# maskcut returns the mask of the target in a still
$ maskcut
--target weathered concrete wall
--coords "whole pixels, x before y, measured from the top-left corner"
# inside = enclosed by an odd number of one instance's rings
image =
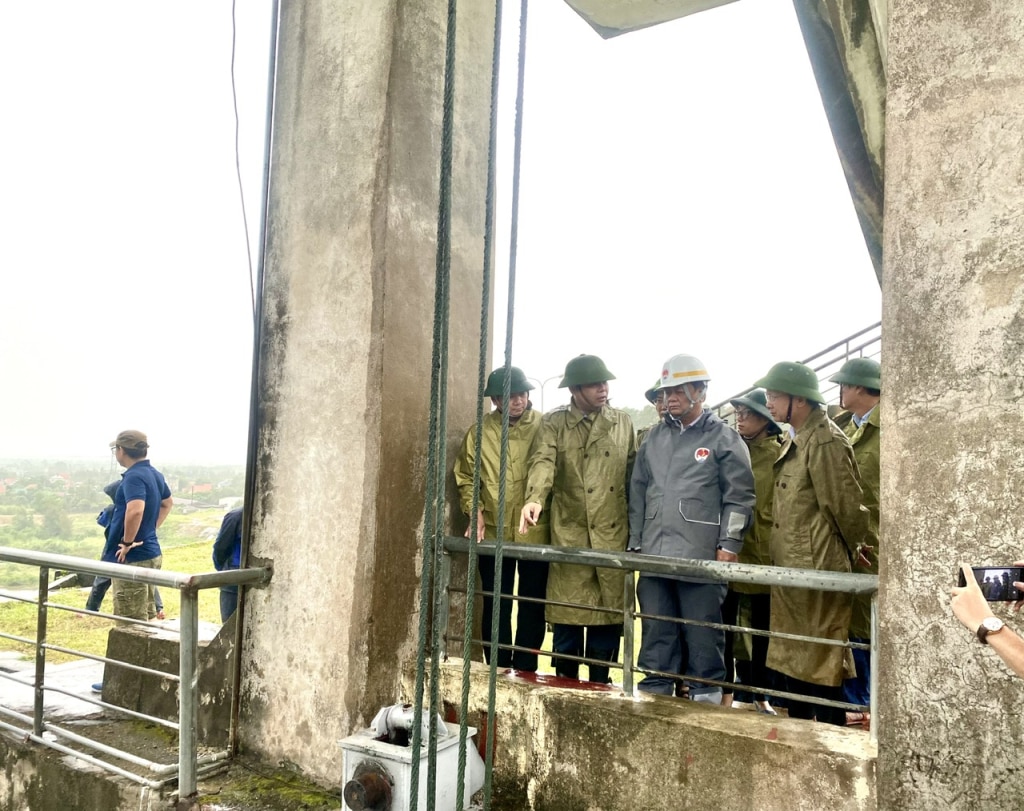
[[[341,757],[337,741],[367,723],[378,708],[397,700],[400,664],[412,658],[418,621],[419,535],[424,500],[446,11],[442,0],[362,2],[283,2],[265,286],[261,322],[257,483],[249,559],[274,567],[271,586],[249,592],[243,620],[241,746],[274,762],[288,761],[329,784],[341,779]],[[460,3],[458,23],[450,379],[454,386],[448,414],[453,444],[474,418],[488,130],[493,3]]]
[[[882,543],[880,741],[880,807],[887,809],[986,808],[1020,807],[1019,764],[1024,732],[1020,707],[1022,686],[952,618],[948,604],[958,562],[1001,565],[1024,557],[1024,419],[1024,193],[1024,5],[1016,3],[892,1],[888,55],[886,198],[883,346],[887,423],[882,439]]]
[[[16,739],[11,733],[0,733],[0,761],[4,765],[0,773],[0,809],[7,811],[91,811],[126,808],[149,811],[148,797],[159,798],[157,793],[123,779],[113,779],[110,775],[91,768],[76,768],[73,760],[51,750]],[[166,809],[168,803],[164,800],[159,803]]]
[[[197,658],[198,684],[197,707],[197,738],[200,745],[220,749],[226,748],[229,742],[231,699],[234,681],[234,663],[235,614],[222,627],[200,622]],[[180,709],[178,683],[157,676],[108,664],[104,672],[102,697],[105,702],[156,717],[178,722]],[[180,644],[178,633],[130,626],[110,628],[105,656],[113,659],[177,675],[180,668]]]
[[[515,677],[499,676],[496,689],[494,779],[496,808],[537,811],[635,811],[639,809],[798,811],[862,810],[875,808],[875,752],[865,732],[658,697],[628,699],[616,691],[585,691],[533,685]],[[471,665],[470,724],[483,730],[482,715],[487,706],[487,667]],[[462,662],[454,660],[442,666],[442,696],[456,707],[460,705]],[[411,695],[414,673],[406,675],[407,695]]]

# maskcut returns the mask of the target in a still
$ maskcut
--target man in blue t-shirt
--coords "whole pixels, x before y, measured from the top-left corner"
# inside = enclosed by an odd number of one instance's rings
[[[117,462],[126,469],[114,500],[114,510],[111,519],[108,544],[116,547],[114,556],[117,562],[134,566],[160,569],[162,562],[162,553],[157,536],[157,530],[172,508],[173,500],[163,475],[152,466],[147,458],[148,444],[146,435],[140,431],[128,430],[121,432],[111,444]],[[130,618],[145,620],[151,619],[156,615],[151,586],[133,581],[115,579],[113,583],[114,597],[114,614]]]

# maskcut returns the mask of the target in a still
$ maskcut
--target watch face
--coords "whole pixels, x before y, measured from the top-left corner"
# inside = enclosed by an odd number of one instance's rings
[[[1002,628],[1004,623],[999,619],[994,617],[990,617],[983,620],[982,624],[989,633],[997,632]]]

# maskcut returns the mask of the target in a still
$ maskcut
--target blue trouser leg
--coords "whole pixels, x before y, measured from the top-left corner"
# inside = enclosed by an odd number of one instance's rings
[[[850,703],[865,705],[870,705],[870,650],[852,649],[853,656],[857,672],[856,678],[846,679],[843,683],[843,692],[845,700]],[[850,637],[850,642],[869,643],[869,639],[854,637]]]
[[[238,599],[238,586],[222,586],[220,589],[220,609],[222,622],[226,622],[229,617],[236,611]]]
[[[543,643],[546,630],[544,604],[517,600],[517,625],[515,637],[515,646],[538,651]],[[518,593],[520,597],[531,597],[541,599],[545,598],[548,572],[548,566],[546,562],[518,560],[519,582]],[[512,668],[527,672],[535,672],[538,668],[538,657],[536,653],[516,650],[512,657]]]
[[[226,622],[229,617],[236,611],[238,600],[238,586],[221,586],[219,595],[220,599],[220,610],[222,622]],[[237,569],[239,567],[231,565],[226,565],[223,570]]]
[[[86,609],[90,611],[99,611],[104,598],[111,585],[111,579],[104,577],[97,577],[95,578],[86,603]]]

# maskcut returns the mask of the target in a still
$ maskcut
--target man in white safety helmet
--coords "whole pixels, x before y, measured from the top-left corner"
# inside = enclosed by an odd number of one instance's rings
[[[704,407],[709,376],[703,362],[691,355],[679,354],[666,361],[661,374],[661,390],[667,411],[662,421],[653,427],[638,451],[631,481],[629,505],[630,538],[628,548],[642,553],[685,559],[736,562],[755,503],[754,481],[748,450],[738,434]],[[724,650],[725,634],[721,629],[675,623],[664,620],[643,619],[639,667],[649,674],[639,684],[641,691],[673,695],[675,674],[721,682],[725,679]],[[636,589],[642,613],[721,624],[721,607],[727,584],[703,578],[641,575]],[[691,700],[721,704],[722,687],[698,681],[688,681]]]

